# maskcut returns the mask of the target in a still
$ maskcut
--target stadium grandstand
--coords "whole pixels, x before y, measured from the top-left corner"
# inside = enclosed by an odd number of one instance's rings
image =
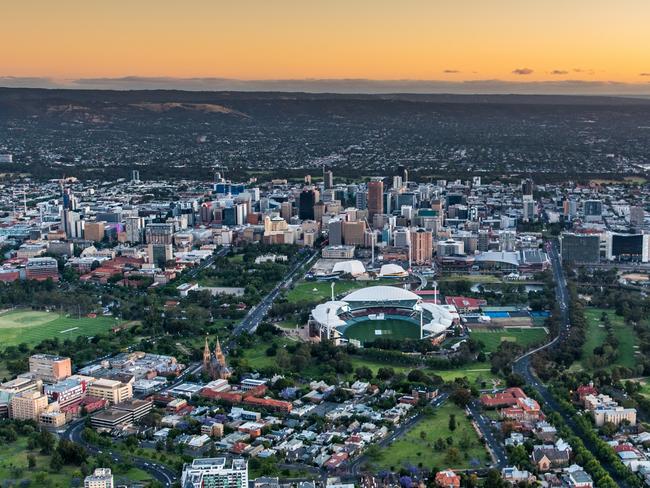
[[[351,343],[362,346],[366,343],[370,343],[381,337],[397,339],[431,339],[443,335],[454,321],[448,306],[423,301],[421,297],[409,290],[392,286],[372,286],[352,292],[340,300],[333,300],[318,305],[312,310],[310,318],[310,329],[313,335],[332,340],[337,344]]]

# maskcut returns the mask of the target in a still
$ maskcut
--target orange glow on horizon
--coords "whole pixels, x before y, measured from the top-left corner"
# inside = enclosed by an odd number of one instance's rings
[[[542,1],[500,0],[229,0],[115,0],[108,2],[81,0],[27,0],[3,5],[3,40],[0,44],[0,76],[45,76],[55,78],[149,76],[272,79],[338,78],[446,80],[453,81],[495,79],[517,81],[568,80],[616,81],[645,84],[650,78],[641,74],[650,72],[650,3],[646,0],[546,0]]]

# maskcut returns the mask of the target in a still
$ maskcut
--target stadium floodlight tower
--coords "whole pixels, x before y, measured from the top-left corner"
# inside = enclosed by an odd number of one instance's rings
[[[423,310],[424,310],[421,304],[417,303],[414,306],[414,310],[419,313],[419,335],[420,339],[424,339],[424,332],[423,325],[424,327],[423,316]]]
[[[371,265],[374,269],[375,259],[375,247],[376,235],[374,231],[367,218],[364,218],[367,228],[371,230]]]
[[[327,324],[326,328],[327,334],[327,339],[328,341],[331,337],[331,322],[330,309],[328,306],[326,317],[326,324]]]

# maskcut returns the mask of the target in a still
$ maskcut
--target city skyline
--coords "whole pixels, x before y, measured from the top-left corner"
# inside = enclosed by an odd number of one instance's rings
[[[614,6],[609,2],[575,0],[566,5],[555,0],[536,5],[504,0],[489,3],[470,0],[453,4],[415,0],[400,3],[386,2],[298,2],[287,0],[271,3],[252,1],[244,5],[198,0],[183,4],[143,1],[119,9],[112,5],[91,4],[73,0],[62,6],[40,1],[37,16],[33,5],[13,4],[6,9],[6,35],[15,41],[0,46],[3,65],[0,75],[0,85],[79,88],[176,88],[181,89],[364,92],[552,93],[583,94],[650,94],[650,65],[644,52],[650,37],[642,22],[650,13],[650,5],[639,0],[625,0]]]

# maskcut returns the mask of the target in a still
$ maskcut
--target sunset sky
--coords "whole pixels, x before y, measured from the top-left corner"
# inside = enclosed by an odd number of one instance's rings
[[[582,81],[591,82],[620,82],[642,88],[650,83],[650,0],[228,0],[23,0],[5,2],[2,8],[3,39],[0,43],[0,77],[14,77],[15,84],[48,79],[57,83],[72,83],[85,78],[157,77],[176,78],[222,78],[246,80],[352,79],[377,80],[434,80],[455,83],[477,80],[500,80],[513,83]]]

